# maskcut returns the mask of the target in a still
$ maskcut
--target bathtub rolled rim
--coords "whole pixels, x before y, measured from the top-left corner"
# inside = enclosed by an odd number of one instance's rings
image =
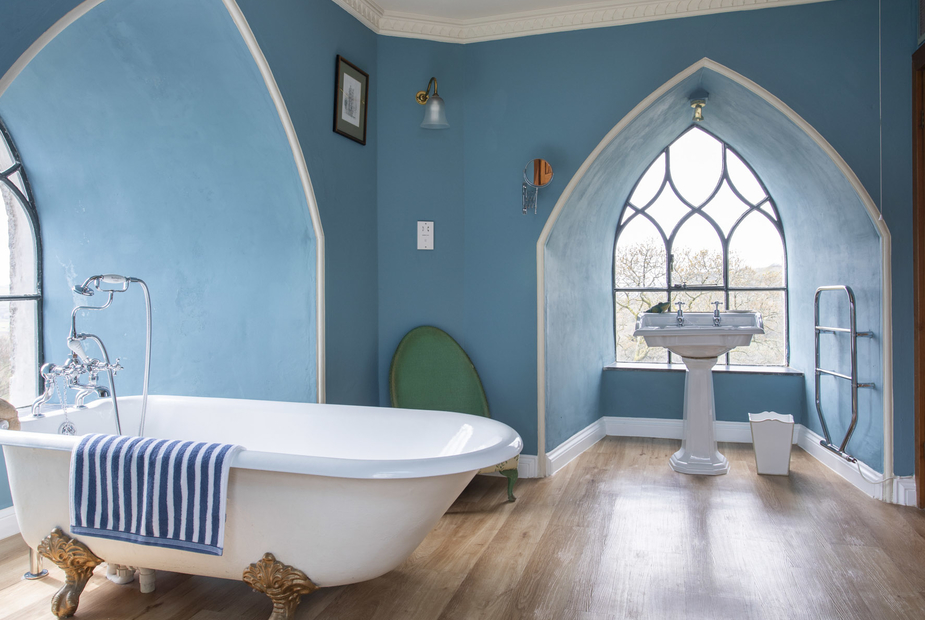
[[[231,464],[231,468],[355,479],[395,479],[420,478],[476,471],[511,459],[522,451],[523,443],[517,432],[505,425],[498,423],[508,431],[498,444],[462,454],[410,459],[353,459],[324,456],[324,457],[252,450],[244,450],[236,454]],[[24,431],[0,430],[0,445],[70,452],[82,437]]]

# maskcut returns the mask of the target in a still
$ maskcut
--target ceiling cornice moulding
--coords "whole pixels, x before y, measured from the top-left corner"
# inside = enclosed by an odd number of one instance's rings
[[[332,0],[378,34],[462,44],[582,29],[614,26],[659,20],[755,9],[790,6],[831,0],[616,0],[568,6],[556,9],[537,10],[483,18],[463,20],[449,19],[384,10],[371,0]]]

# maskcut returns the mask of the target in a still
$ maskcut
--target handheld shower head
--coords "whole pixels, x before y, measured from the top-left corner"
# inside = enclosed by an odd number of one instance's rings
[[[86,279],[81,285],[75,285],[72,290],[76,293],[85,296],[94,296],[94,290],[90,286],[93,282],[98,290],[99,286],[99,282],[102,277],[103,276],[97,275]]]
[[[114,274],[106,274],[104,275],[96,275],[89,278],[80,285],[75,285],[72,290],[78,294],[85,296],[93,296],[96,290],[108,293],[115,292],[124,292],[128,289],[130,282],[138,280],[137,279]],[[103,284],[113,285],[118,288],[103,288]]]

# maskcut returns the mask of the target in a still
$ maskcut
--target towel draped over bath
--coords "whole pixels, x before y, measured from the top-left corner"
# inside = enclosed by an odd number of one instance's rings
[[[222,555],[229,470],[235,454],[244,448],[236,445],[138,437],[91,434],[83,437],[72,451],[70,478],[70,528],[72,533],[213,555]]]

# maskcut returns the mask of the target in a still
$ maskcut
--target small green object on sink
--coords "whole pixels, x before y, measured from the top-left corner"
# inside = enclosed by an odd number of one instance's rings
[[[649,313],[662,313],[666,311],[670,308],[670,301],[666,301],[656,304],[644,312]]]

